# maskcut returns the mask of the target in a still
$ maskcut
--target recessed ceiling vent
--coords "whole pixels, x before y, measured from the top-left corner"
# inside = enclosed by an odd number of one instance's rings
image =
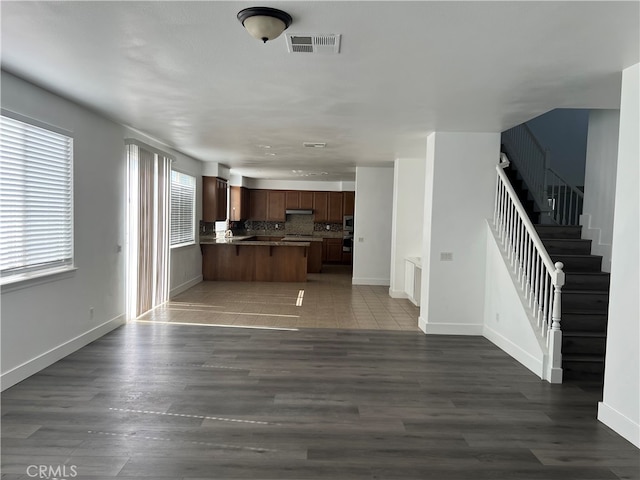
[[[336,54],[340,53],[340,43],[341,35],[339,34],[318,35],[308,34],[286,34],[287,46],[289,53],[313,53]]]
[[[326,147],[326,143],[324,142],[303,142],[303,146],[307,148],[324,148]]]

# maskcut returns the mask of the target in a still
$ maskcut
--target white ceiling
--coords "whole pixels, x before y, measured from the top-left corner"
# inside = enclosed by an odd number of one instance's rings
[[[181,1],[33,2],[1,1],[2,68],[106,114],[110,118],[153,135],[180,151],[202,160],[221,163],[248,177],[294,179],[293,170],[319,174],[324,180],[352,180],[356,166],[388,164],[398,157],[424,157],[426,135],[432,131],[501,131],[554,108],[619,108],[621,70],[639,62],[640,2],[563,2],[351,1],[185,2]],[[284,35],[266,45],[252,38],[235,18],[238,11],[249,6],[268,6],[285,10],[294,18],[287,33],[342,34],[342,47],[339,55],[288,54]],[[305,141],[328,143],[325,149],[302,148]]]

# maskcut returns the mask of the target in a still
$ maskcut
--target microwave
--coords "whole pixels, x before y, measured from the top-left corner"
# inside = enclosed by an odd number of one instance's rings
[[[353,232],[354,228],[354,218],[352,215],[348,215],[343,217],[343,230]]]

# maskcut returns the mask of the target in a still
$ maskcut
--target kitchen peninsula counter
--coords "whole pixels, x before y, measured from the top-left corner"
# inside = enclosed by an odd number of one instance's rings
[[[219,238],[211,237],[200,237],[200,244],[203,255],[203,280],[234,281],[258,281],[301,282],[306,281],[307,264],[310,242],[265,241],[251,240],[253,236]]]

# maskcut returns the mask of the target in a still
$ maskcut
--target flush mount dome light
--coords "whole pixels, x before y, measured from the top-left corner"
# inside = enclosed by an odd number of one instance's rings
[[[241,10],[237,15],[238,19],[249,33],[255,38],[262,40],[265,43],[278,37],[283,31],[289,27],[292,22],[292,17],[287,13],[277,9],[266,7],[252,7]]]

